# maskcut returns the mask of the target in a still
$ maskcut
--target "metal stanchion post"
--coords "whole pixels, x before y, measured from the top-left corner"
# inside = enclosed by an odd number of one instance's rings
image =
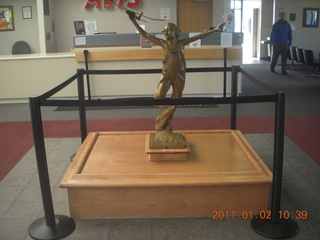
[[[235,98],[237,97],[238,79],[239,66],[232,66],[232,82],[231,93],[231,97]],[[237,105],[236,103],[232,103],[231,106],[231,119],[230,128],[234,130],[237,128]]]
[[[35,221],[30,225],[28,230],[29,234],[32,238],[41,240],[44,239],[48,240],[51,239],[60,239],[69,235],[74,231],[75,227],[75,223],[72,218],[62,215],[55,215],[53,207],[47,163],[42,122],[41,112],[40,105],[40,101],[39,97],[33,97],[29,99],[32,123],[33,134],[34,142],[38,171],[40,185],[45,216]]]
[[[252,219],[251,226],[255,232],[263,236],[268,238],[283,239],[292,237],[296,235],[299,231],[299,227],[297,223],[291,218],[286,219],[284,218],[280,218],[281,202],[282,175],[283,169],[283,159],[284,137],[285,108],[285,93],[281,92],[278,95],[278,99],[276,103],[276,114],[275,139],[274,154],[273,175],[271,203],[271,219],[263,219],[259,215]]]
[[[223,97],[226,97],[226,93],[227,77],[227,73],[226,69],[227,65],[227,48],[224,48],[224,77],[223,92]]]
[[[88,73],[86,73],[87,86],[88,98],[90,101],[91,99],[91,92],[90,81],[90,77]],[[85,50],[83,51],[85,59],[85,64],[86,70],[89,70],[88,61],[88,57],[89,51],[87,50]]]
[[[78,69],[78,86],[78,97],[80,104],[79,109],[80,125],[81,135],[81,139],[82,143],[83,143],[87,135],[87,130],[86,115],[86,111],[84,103],[85,98],[84,89],[84,79],[83,75],[84,70],[82,69]]]

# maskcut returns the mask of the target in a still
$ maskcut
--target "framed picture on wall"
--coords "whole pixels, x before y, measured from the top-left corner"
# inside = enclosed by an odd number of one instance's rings
[[[13,11],[13,7],[11,6],[0,6],[0,31],[14,31],[14,22]]]
[[[74,24],[76,35],[85,35],[86,33],[85,28],[84,21],[74,21]]]
[[[290,13],[290,19],[289,17],[290,21],[296,21],[296,13]]]
[[[32,10],[31,6],[25,6],[23,7],[22,8],[22,15],[23,19],[32,19]]]
[[[303,11],[303,27],[314,27],[314,28],[318,27],[319,23],[319,8],[304,8]]]

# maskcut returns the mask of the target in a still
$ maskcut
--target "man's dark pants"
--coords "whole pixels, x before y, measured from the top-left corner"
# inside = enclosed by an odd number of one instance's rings
[[[273,45],[273,54],[271,64],[271,69],[272,71],[275,67],[277,63],[279,56],[280,54],[281,56],[281,67],[282,73],[286,72],[286,63],[288,55],[289,49],[289,44],[287,43],[277,43]]]

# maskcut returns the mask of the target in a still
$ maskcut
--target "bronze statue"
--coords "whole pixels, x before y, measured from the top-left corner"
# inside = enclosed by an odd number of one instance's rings
[[[129,16],[129,18],[133,23],[142,36],[154,43],[162,47],[164,51],[164,56],[161,80],[158,85],[154,95],[154,99],[164,99],[171,86],[172,90],[171,98],[181,98],[185,83],[186,69],[186,62],[184,56],[184,46],[196,40],[204,38],[217,31],[222,31],[223,23],[217,27],[207,31],[205,31],[195,36],[178,40],[180,33],[180,31],[176,25],[172,23],[168,23],[163,32],[166,39],[158,38],[148,33],[142,29],[136,20],[138,17],[135,12],[128,10],[126,12]],[[170,123],[176,110],[176,106],[168,106],[167,110],[166,110],[156,118],[156,124],[155,129],[157,132],[153,137],[153,142],[149,148],[186,148],[186,143],[182,134],[173,133],[173,131]]]

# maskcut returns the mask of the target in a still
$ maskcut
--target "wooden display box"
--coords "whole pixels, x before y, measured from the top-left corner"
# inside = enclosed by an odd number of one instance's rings
[[[236,215],[246,211],[258,212],[267,209],[270,185],[272,181],[272,174],[240,132],[236,130],[193,130],[191,131],[181,131],[187,136],[190,147],[190,152],[186,161],[173,161],[155,162],[149,161],[148,156],[145,151],[146,132],[103,132],[89,133],[87,137],[63,179],[60,186],[68,189],[71,218],[116,218],[139,217],[177,217],[212,216],[212,211],[234,211]]]

